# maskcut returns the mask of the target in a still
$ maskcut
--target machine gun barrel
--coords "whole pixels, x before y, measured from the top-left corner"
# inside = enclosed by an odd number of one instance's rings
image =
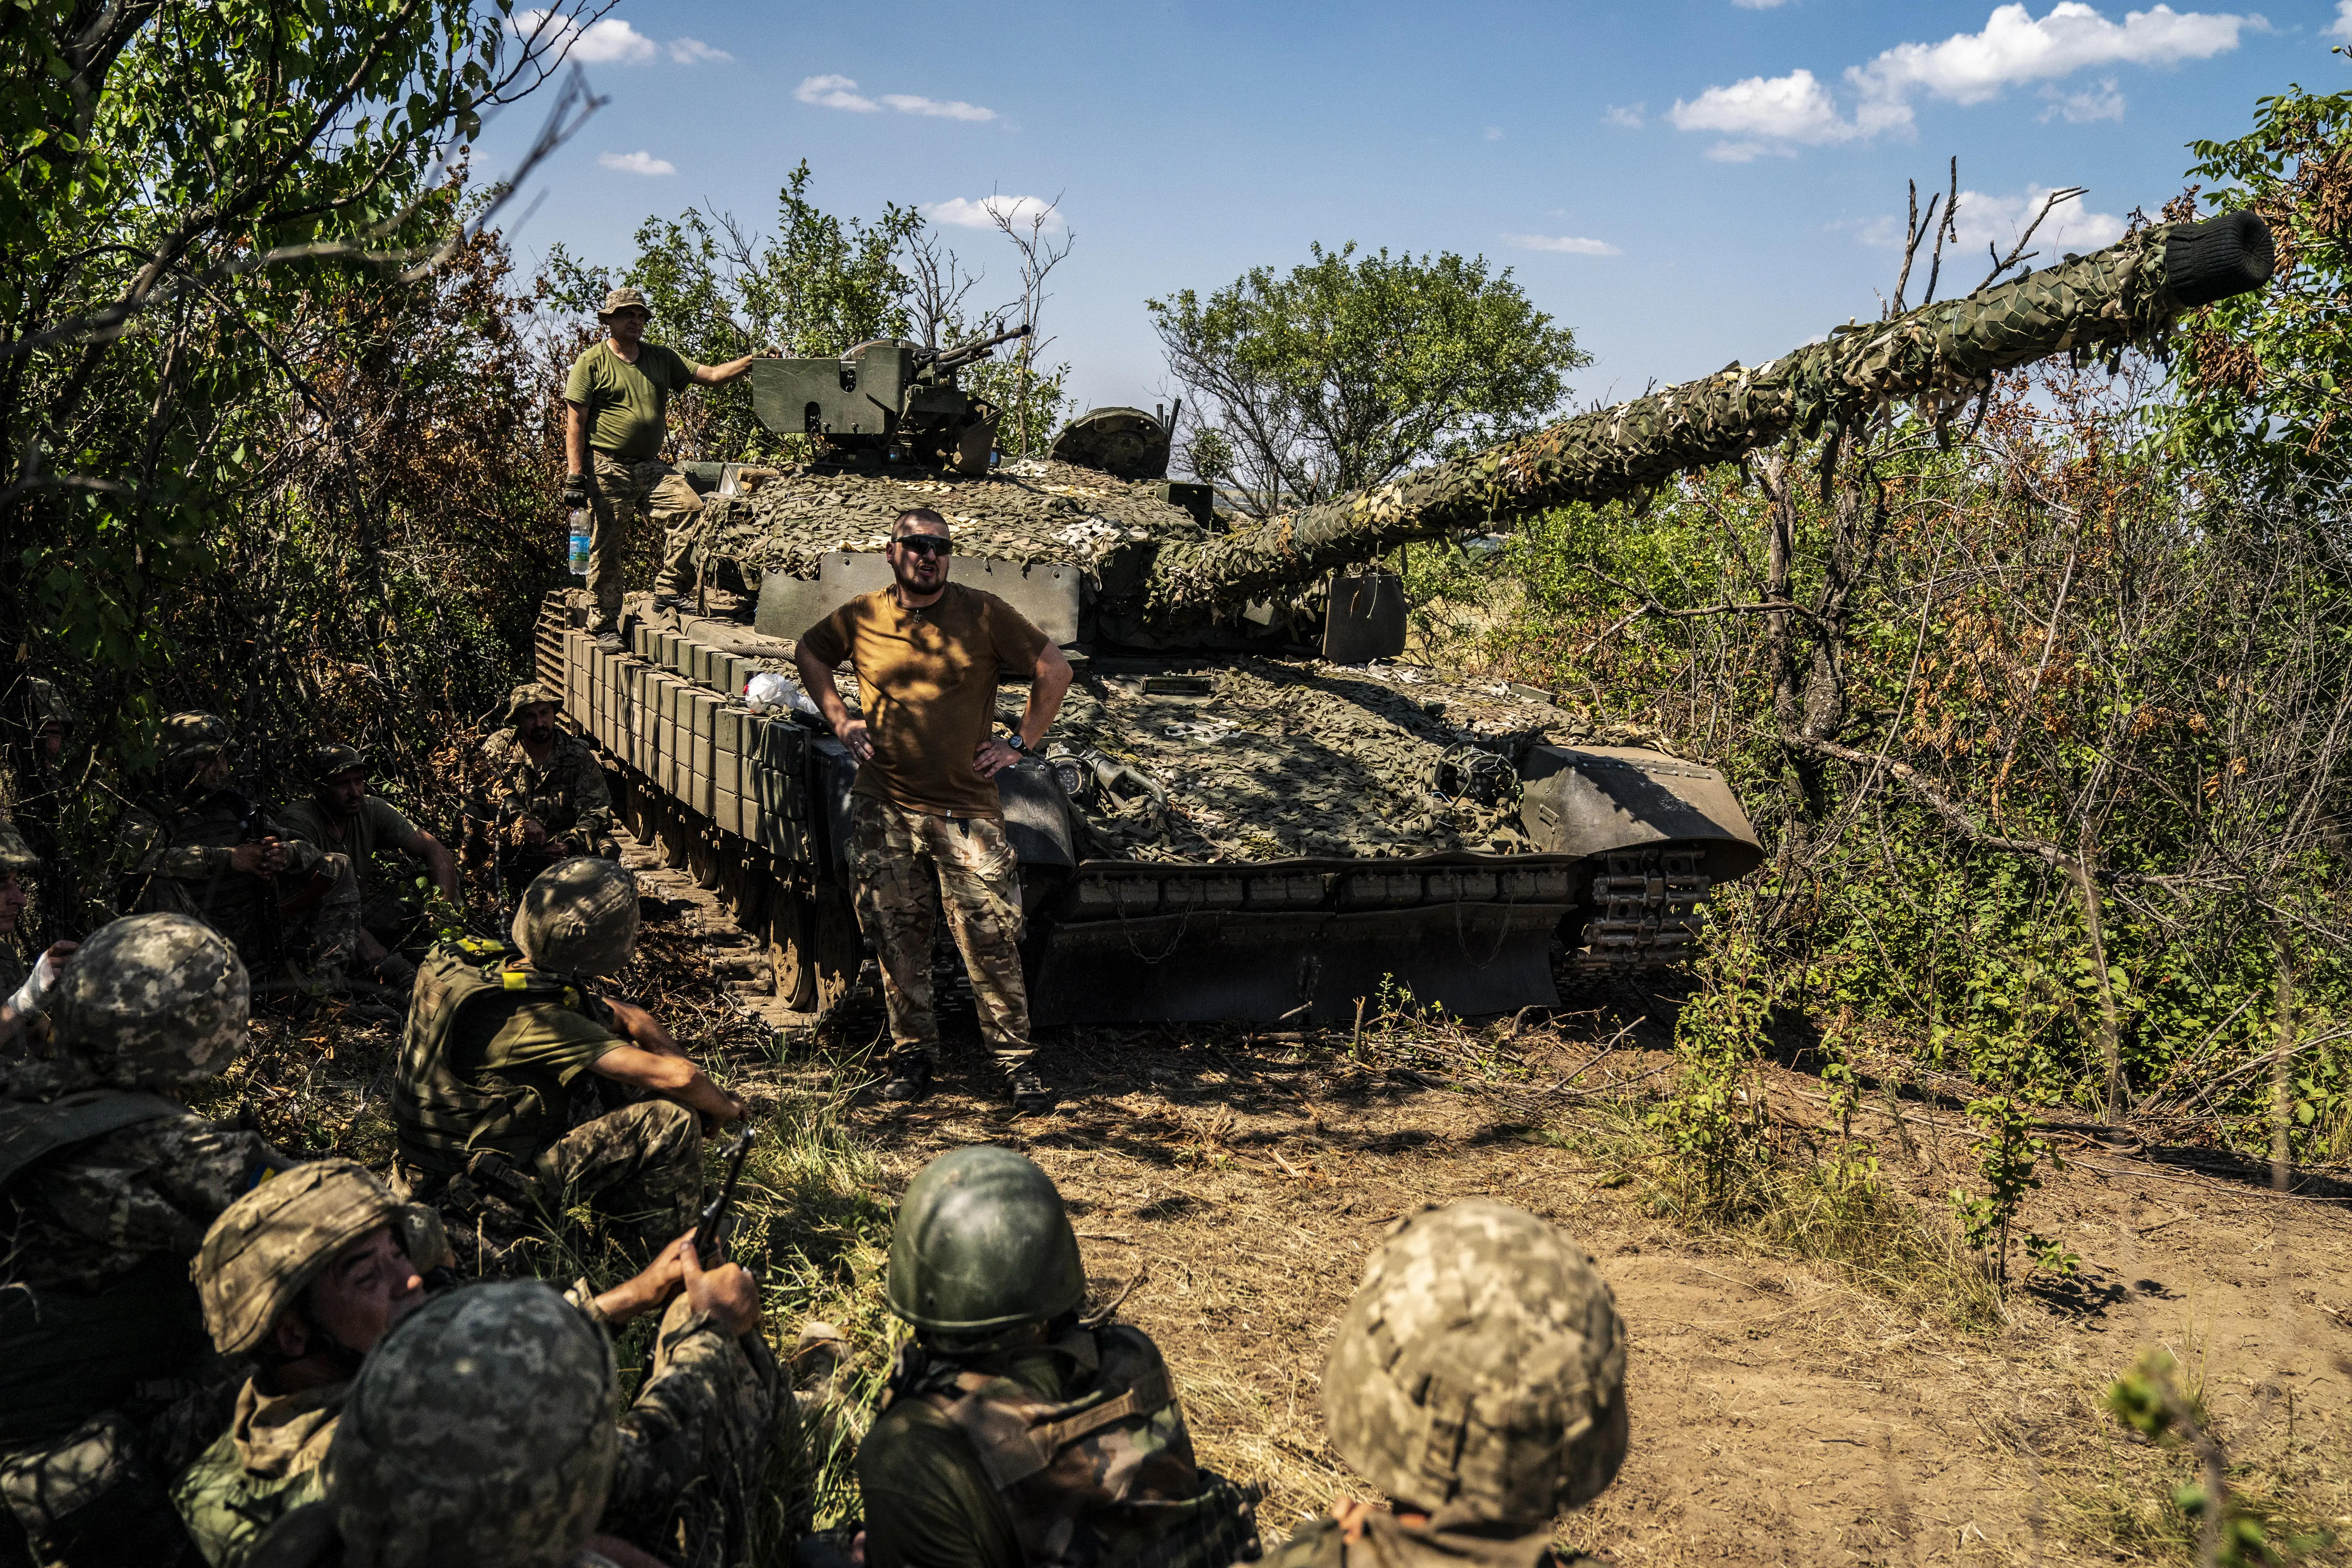
[[[924,351],[917,356],[919,363],[926,360],[937,369],[952,369],[983,355],[995,347],[1031,335],[1033,324],[1024,323],[1018,327],[982,339],[938,351]]]
[[[1948,410],[1988,388],[1994,374],[2053,355],[2156,342],[2183,310],[2262,287],[2273,268],[2273,239],[2258,216],[2241,211],[2198,223],[2152,226],[2099,251],[1881,321],[1839,327],[1825,339],[1757,367],[1737,366],[1294,511],[1254,529],[1161,548],[1143,585],[1145,620],[1163,626],[1201,620],[1313,582],[1332,569],[1366,561],[1405,542],[1500,526],[1556,506],[1637,496],[1678,474],[1729,461],[1794,431],[1806,436],[1855,421],[1892,399],[1919,398]]]

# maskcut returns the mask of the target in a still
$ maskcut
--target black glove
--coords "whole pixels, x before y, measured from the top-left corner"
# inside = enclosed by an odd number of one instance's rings
[[[583,507],[587,504],[586,476],[580,473],[567,473],[563,479],[562,489],[562,503],[567,510]]]

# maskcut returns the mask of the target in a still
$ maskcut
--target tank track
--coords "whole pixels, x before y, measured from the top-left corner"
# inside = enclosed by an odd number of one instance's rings
[[[1608,973],[1688,964],[1705,921],[1701,907],[1713,883],[1704,869],[1706,856],[1704,849],[1650,848],[1611,851],[1604,854],[1605,868],[1593,879],[1591,906],[1594,911],[1586,922],[1584,945],[1572,954],[1575,968],[1583,972]]]

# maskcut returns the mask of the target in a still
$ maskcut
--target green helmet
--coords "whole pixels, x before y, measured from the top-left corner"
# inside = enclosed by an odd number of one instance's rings
[[[1611,1291],[1582,1251],[1543,1220],[1492,1199],[1472,1199],[1415,1214],[1399,1224],[1372,1260],[1334,1336],[1322,1389],[1330,1439],[1352,1468],[1399,1502],[1429,1511],[1444,1524],[1517,1525],[1532,1533],[1561,1511],[1591,1500],[1612,1480],[1627,1449],[1623,1333]]]
[[[615,862],[594,856],[578,856],[558,863],[534,878],[523,894],[510,925],[511,937],[534,966],[553,973],[582,976],[608,975],[624,969],[635,950],[641,913],[634,874]]]
[[[216,715],[198,710],[173,714],[164,720],[158,743],[158,766],[168,772],[191,772],[215,755],[234,747],[234,736],[226,720]]]
[[[247,1040],[250,996],[247,971],[231,943],[209,926],[186,915],[158,912],[112,921],[86,942],[66,967],[49,1008],[57,1047],[87,1063],[101,1081],[123,1089],[183,1089],[203,1083],[219,1074]]]
[[[605,1505],[618,1447],[614,1360],[605,1334],[543,1282],[518,1279],[447,1290],[419,1309],[376,1345],[353,1384],[323,1464],[328,1502],[351,1562],[376,1568],[562,1568],[580,1552]]]
[[[562,701],[558,694],[543,684],[532,680],[513,687],[504,707],[503,722],[509,727],[515,724],[523,708],[539,705],[551,705],[561,709]]]
[[[887,1264],[887,1300],[893,1313],[920,1330],[954,1334],[984,1333],[1076,1310],[1085,1299],[1086,1282],[1076,1238],[1058,1192],[1043,1169],[1014,1152],[992,1145],[969,1145],[936,1158],[916,1175],[898,1208]]]
[[[0,816],[0,873],[32,875],[39,870],[41,862],[11,820]]]
[[[259,1346],[273,1324],[341,1251],[381,1227],[394,1226],[412,1264],[421,1271],[447,1261],[447,1243],[436,1210],[400,1203],[381,1180],[352,1161],[331,1158],[309,1163],[267,1180],[232,1204],[209,1228],[191,1271],[200,1296],[207,1329],[221,1354],[242,1355]]]

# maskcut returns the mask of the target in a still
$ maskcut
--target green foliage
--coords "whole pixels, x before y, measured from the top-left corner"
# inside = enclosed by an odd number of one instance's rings
[[[2184,1398],[2177,1384],[2177,1363],[2168,1351],[2149,1350],[2107,1389],[2105,1406],[2125,1427],[2154,1445],[2189,1447],[2202,1461],[2202,1479],[2172,1487],[2168,1501],[2200,1539],[2199,1558],[2220,1568],[2267,1568],[2286,1561],[2289,1549],[2273,1540],[2274,1523],[2249,1506],[2230,1487],[2221,1452],[2195,1401]]]
[[[1732,1201],[1741,1177],[1759,1157],[1765,1124],[1753,1071],[1776,992],[1775,974],[1766,956],[1746,932],[1734,930],[1710,943],[1698,966],[1702,989],[1684,1005],[1676,1018],[1674,1040],[1680,1070],[1673,1093],[1654,1117],[1674,1154],[1685,1208],[1722,1209]]]
[[[1206,442],[1196,436],[1191,463],[1200,477],[1236,484],[1253,511],[1263,513],[1381,482],[1417,464],[1451,456],[1533,426],[1559,406],[1567,391],[1562,374],[1590,363],[1570,331],[1533,307],[1507,268],[1496,275],[1484,258],[1373,254],[1359,257],[1352,242],[1333,252],[1313,245],[1312,260],[1283,274],[1261,266],[1204,298],[1190,289],[1146,302],[1178,381],[1192,392]]]
[[[2162,437],[2175,451],[2242,481],[2282,495],[2312,481],[2339,485],[2347,475],[2351,431],[2344,418],[2346,390],[2352,387],[2352,91],[2311,95],[2298,86],[2257,101],[2254,129],[2233,141],[2192,141],[2193,179],[2221,183],[2210,197],[2216,210],[2252,210],[2268,223],[2277,247],[2276,275],[2267,289],[2199,310],[2185,322],[2176,377],[2179,397],[2163,425]],[[2197,186],[2166,216],[2190,216]]]

